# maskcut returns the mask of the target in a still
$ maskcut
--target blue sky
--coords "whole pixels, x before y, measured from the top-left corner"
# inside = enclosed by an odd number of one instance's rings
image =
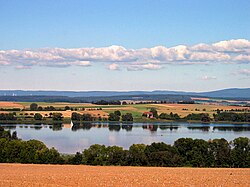
[[[83,1],[44,0],[28,1],[0,0],[0,52],[0,80],[0,89],[83,90],[170,90],[203,91],[234,87],[250,87],[250,1],[246,0],[205,1],[195,0],[180,1],[154,0],[125,0],[110,1],[95,0]],[[197,49],[197,44],[205,44],[202,49]],[[209,53],[204,53],[204,47],[210,49]],[[165,48],[153,48],[161,45]],[[226,42],[218,44],[221,40]],[[180,48],[180,44],[186,46]],[[76,50],[68,50],[72,48]]]

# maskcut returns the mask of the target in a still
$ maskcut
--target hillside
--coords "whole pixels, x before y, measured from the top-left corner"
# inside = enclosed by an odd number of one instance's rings
[[[212,97],[233,98],[250,98],[250,88],[232,88],[228,89],[225,89],[213,91],[205,92],[194,92],[172,91],[161,90],[149,91],[39,91],[11,90],[0,90],[0,96],[52,96],[73,97],[104,97],[125,96],[129,96],[156,95],[186,95],[184,96],[190,95],[195,96]]]

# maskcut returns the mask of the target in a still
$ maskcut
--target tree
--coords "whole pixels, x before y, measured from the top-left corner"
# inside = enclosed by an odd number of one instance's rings
[[[121,116],[121,112],[118,110],[113,112],[115,113],[114,114],[118,116]]]
[[[85,121],[93,121],[94,119],[91,114],[83,114],[82,116],[82,120]]]
[[[150,111],[151,112],[153,113],[153,117],[158,118],[158,113],[156,109],[155,108],[151,108]]]
[[[108,119],[110,121],[119,121],[120,120],[120,116],[117,115],[113,113],[110,113]]]
[[[60,121],[64,118],[63,117],[62,113],[53,113],[52,116],[53,116],[52,119],[56,121]]]
[[[70,158],[68,162],[69,164],[73,164],[77,165],[82,164],[83,155],[79,152],[78,152],[73,156],[75,157]]]
[[[133,144],[129,149],[129,153],[128,164],[134,166],[143,166],[147,165],[147,158],[145,152],[144,153],[146,146],[143,144]]]
[[[122,121],[132,122],[133,121],[133,117],[131,113],[127,113],[123,115],[122,116]]]
[[[81,114],[74,112],[71,114],[71,120],[76,121],[80,121],[82,116],[81,115]]]
[[[211,142],[210,143],[209,148],[214,156],[215,162],[215,166],[218,167],[229,167],[230,165],[231,158],[230,157],[230,151],[231,151],[229,143],[223,138],[219,139],[215,139]]]
[[[70,110],[70,107],[69,106],[65,106],[65,110]]]
[[[231,152],[232,166],[235,167],[239,167],[244,168],[242,167],[249,168],[250,166],[250,139],[246,137],[241,137],[234,139],[232,143],[231,143],[233,146],[233,148]]]
[[[35,113],[34,118],[36,120],[42,120],[43,116],[39,113]]]
[[[38,105],[36,103],[32,103],[30,106],[30,110],[34,111],[38,109]]]

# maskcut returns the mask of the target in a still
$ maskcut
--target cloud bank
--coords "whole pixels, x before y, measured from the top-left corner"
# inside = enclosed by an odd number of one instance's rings
[[[162,68],[167,64],[179,65],[192,64],[205,64],[222,63],[239,64],[241,63],[250,64],[250,41],[245,39],[237,39],[235,40],[222,41],[211,44],[206,44],[202,43],[191,46],[181,45],[169,48],[162,46],[158,46],[151,48],[131,49],[127,49],[121,46],[114,46],[99,48],[72,48],[74,49],[58,48],[28,49],[22,50],[0,50],[0,66],[13,66],[19,69],[26,69],[35,66],[63,67],[74,66],[91,66],[92,64],[101,62],[108,63],[108,69],[113,70],[118,70],[122,68],[133,71],[144,70],[157,70]]]

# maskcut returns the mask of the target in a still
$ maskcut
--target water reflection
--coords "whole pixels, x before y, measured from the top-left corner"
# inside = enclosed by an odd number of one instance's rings
[[[210,126],[202,126],[200,127],[193,126],[189,127],[186,127],[191,130],[195,130],[208,131],[210,130]]]
[[[177,124],[173,125],[173,124],[160,125],[152,123],[115,123],[117,124],[109,123],[80,123],[74,122],[72,127],[72,124],[67,124],[57,123],[46,125],[42,124],[26,125],[15,125],[17,124],[9,125],[11,124],[5,125],[0,125],[1,126],[8,130],[14,130],[17,128],[24,128],[26,129],[31,128],[36,130],[40,130],[44,128],[48,128],[52,130],[53,131],[61,131],[64,129],[69,129],[72,131],[85,130],[89,130],[93,128],[102,129],[107,129],[110,131],[114,131],[119,132],[120,130],[124,130],[128,132],[132,132],[134,127],[135,128],[141,128],[144,130],[148,130],[152,132],[156,132],[160,129],[162,131],[178,131],[179,128],[185,128],[189,130],[208,132],[211,131],[211,132],[218,131],[236,131],[234,132],[249,131],[250,133],[250,125],[240,125],[226,124],[228,125],[220,124],[216,124],[216,126],[212,126],[201,124],[200,125],[194,124],[196,125],[184,124],[179,125]]]
[[[249,131],[250,133],[250,126],[248,127],[246,127],[238,125],[239,126],[227,127],[213,127],[213,130],[224,131],[236,131],[234,132]]]
[[[17,131],[17,134],[21,139],[26,140],[35,139],[43,141],[48,147],[54,147],[63,153],[74,153],[77,151],[81,152],[84,148],[88,148],[90,145],[97,144],[103,144],[107,146],[116,145],[126,148],[126,149],[133,144],[139,143],[150,144],[153,142],[164,142],[169,144],[173,144],[175,140],[185,137],[202,139],[206,140],[220,138],[224,138],[230,141],[241,136],[250,137],[250,125],[216,124],[206,125],[202,124],[180,123],[100,123],[83,123],[43,125],[45,124],[27,125],[22,124],[18,125],[0,125],[7,129],[12,131]]]

